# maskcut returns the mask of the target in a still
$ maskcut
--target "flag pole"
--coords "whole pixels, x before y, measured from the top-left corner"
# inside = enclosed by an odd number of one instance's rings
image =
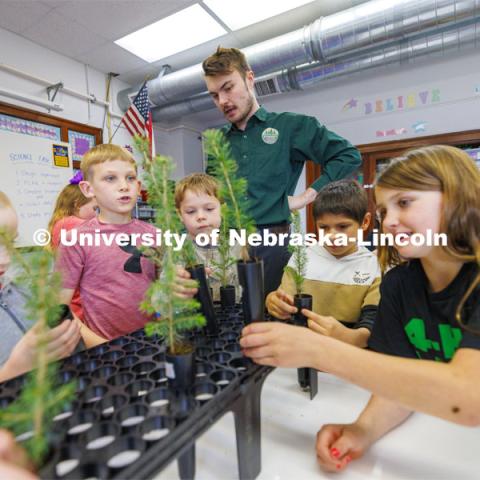
[[[121,126],[123,117],[122,117],[114,132],[110,138],[109,139],[108,143],[111,144],[114,137],[120,127]],[[132,101],[131,104],[133,104],[137,98],[139,94],[147,82],[149,80],[145,80]]]
[[[109,139],[108,143],[111,144],[112,142],[113,137],[114,137],[122,123],[121,119],[120,121],[111,137]]]

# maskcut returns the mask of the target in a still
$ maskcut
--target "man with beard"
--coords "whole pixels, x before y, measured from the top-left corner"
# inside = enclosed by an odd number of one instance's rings
[[[230,143],[232,153],[238,164],[238,175],[248,180],[248,195],[250,203],[250,212],[260,233],[270,232],[277,234],[289,232],[290,211],[303,208],[314,200],[318,191],[329,182],[346,177],[361,165],[361,157],[358,151],[345,139],[330,131],[313,117],[288,112],[278,113],[269,112],[259,105],[254,93],[254,75],[243,53],[239,49],[218,47],[216,52],[203,61],[203,68],[206,85],[216,105],[230,123],[222,129]],[[265,294],[278,289],[284,268],[290,256],[286,246],[256,246],[252,254],[265,260]],[[321,165],[322,175],[300,195],[293,195],[306,159]]]

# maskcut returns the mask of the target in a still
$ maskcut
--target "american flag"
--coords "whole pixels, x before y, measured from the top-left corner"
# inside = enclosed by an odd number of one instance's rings
[[[148,138],[151,146],[153,145],[152,115],[150,109],[148,96],[147,83],[145,82],[122,119],[122,122],[132,136],[139,135]]]

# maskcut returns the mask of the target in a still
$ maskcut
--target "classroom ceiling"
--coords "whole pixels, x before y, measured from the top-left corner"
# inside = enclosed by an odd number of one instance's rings
[[[173,71],[198,63],[211,53],[218,44],[243,48],[288,32],[310,23],[320,16],[325,16],[355,6],[366,0],[316,0],[306,5],[248,27],[227,34],[211,41],[152,63],[148,63],[116,45],[114,41],[138,29],[168,16],[196,3],[201,3],[201,0],[0,0],[0,27],[6,29],[38,44],[106,73],[111,72],[118,73],[120,79],[132,85],[157,75],[164,64],[168,64]]]

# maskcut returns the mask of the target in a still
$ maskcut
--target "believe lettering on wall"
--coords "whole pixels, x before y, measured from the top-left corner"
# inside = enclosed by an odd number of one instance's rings
[[[361,101],[359,99],[352,97],[342,106],[342,112],[346,112],[354,110],[365,115],[374,115],[380,113],[402,111],[418,108],[440,102],[440,88],[434,88],[429,90],[423,89],[420,91],[395,94],[384,98],[371,98]]]

